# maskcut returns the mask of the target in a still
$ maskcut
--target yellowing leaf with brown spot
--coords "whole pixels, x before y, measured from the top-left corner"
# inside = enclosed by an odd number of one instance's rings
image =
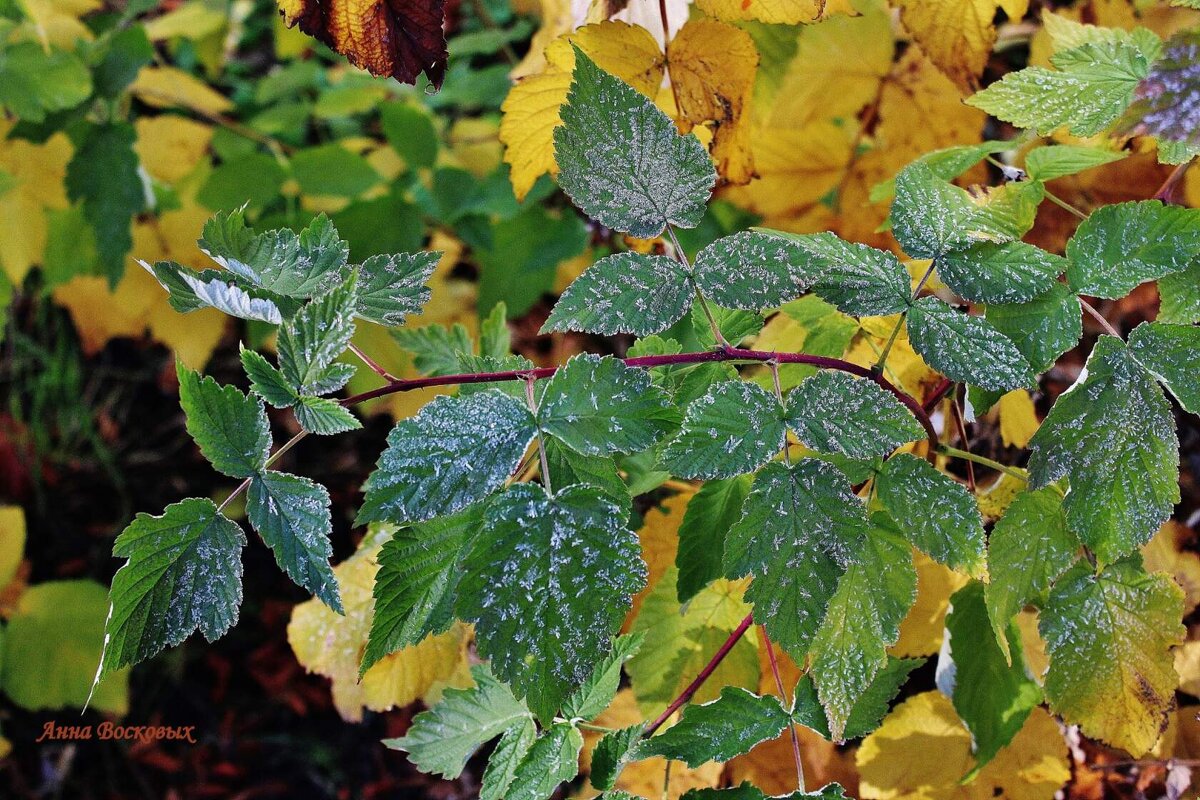
[[[1019,20],[1027,12],[1028,0],[893,0],[901,10],[901,18],[905,27],[933,62],[964,91],[975,90],[996,38],[996,30],[993,21],[998,9],[1003,8],[1010,18]]]
[[[663,795],[663,782],[667,761],[662,756],[633,762],[625,767],[616,783],[616,789],[628,792],[638,797],[668,798],[676,800],[691,789],[713,788],[719,784],[723,769],[720,763],[709,762],[694,770],[687,769],[685,764],[677,761],[671,764],[671,778],[668,792]],[[624,728],[646,721],[630,689],[622,689],[616,696],[613,703],[595,720],[595,724],[616,729]],[[584,772],[590,771],[592,754],[601,734],[591,731],[584,731],[584,748],[579,759]],[[578,796],[586,798],[595,797],[598,793],[589,784]]]
[[[200,123],[181,116],[164,114],[160,116],[139,118],[135,123],[137,138],[134,148],[142,164],[153,178],[172,185],[187,175],[204,159],[213,134],[211,126]]]
[[[999,417],[1001,438],[1005,446],[1013,446],[1024,449],[1040,425],[1032,399],[1028,391],[1020,388],[1004,394],[997,403]]]
[[[722,22],[701,19],[689,21],[668,45],[667,59],[672,87],[678,101],[683,133],[695,125],[711,126],[713,133],[711,153],[721,175],[731,184],[746,184],[754,174],[750,145],[750,128],[746,115],[753,91],[759,56],[751,36],[741,29]]]
[[[728,22],[753,21],[774,24],[786,24],[790,25],[813,22],[838,14],[857,14],[850,0],[696,0],[696,7],[706,14]]]
[[[429,637],[417,644],[391,654],[370,668],[359,683],[358,668],[374,612],[373,586],[378,567],[376,558],[381,546],[377,543],[369,543],[334,569],[346,614],[342,617],[315,598],[295,606],[288,628],[288,640],[298,660],[307,670],[331,678],[334,705],[345,720],[361,721],[364,707],[377,712],[409,704],[419,699],[437,684],[458,673],[460,664],[466,657],[468,627],[458,623],[444,634]]]
[[[22,140],[6,138],[15,122],[0,121],[0,170],[9,176],[12,184],[6,191],[0,192],[0,266],[13,284],[19,286],[32,266],[41,263],[47,239],[46,209],[67,209],[68,202],[63,183],[73,149],[65,134],[56,133],[41,145]]]
[[[206,115],[217,115],[232,110],[233,104],[229,99],[190,74],[174,67],[150,65],[142,68],[129,88],[133,94],[149,105],[160,108],[174,107],[191,109]]]
[[[1056,721],[1044,710],[1036,707],[1015,737],[969,784],[961,785],[958,781],[975,766],[970,734],[958,718],[949,699],[939,691],[932,691],[913,696],[894,708],[876,731],[863,740],[856,757],[860,775],[860,796],[868,800],[987,800],[998,796],[1014,800],[1051,800],[1059,788],[1070,778],[1066,745]]]
[[[501,107],[503,114],[499,136],[505,147],[504,160],[510,164],[513,189],[518,199],[523,199],[539,176],[548,173],[554,174],[558,171],[554,160],[553,129],[561,123],[559,109],[566,99],[574,66],[572,43],[578,46],[601,68],[615,75],[646,96],[653,97],[661,82],[663,73],[663,56],[652,36],[643,28],[612,21],[587,26],[553,41],[546,49],[546,68],[540,73],[525,77],[512,88]]]
[[[933,561],[922,553],[914,551],[914,560],[918,577],[918,584],[916,601],[902,622],[898,642],[889,649],[890,654],[897,657],[931,656],[941,649],[944,633],[944,622],[951,595],[967,583],[967,577]]]
[[[1185,603],[1184,612],[1185,616],[1200,604],[1200,555],[1184,547],[1195,539],[1195,531],[1175,521],[1168,521],[1141,550],[1146,572],[1167,572],[1183,590]]]

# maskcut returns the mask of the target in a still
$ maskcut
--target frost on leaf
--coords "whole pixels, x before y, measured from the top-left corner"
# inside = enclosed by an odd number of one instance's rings
[[[668,223],[689,229],[699,223],[717,174],[703,145],[693,135],[678,135],[673,122],[648,99],[628,85],[600,69],[585,53],[575,46],[575,68],[567,105],[560,110],[563,125],[554,130],[555,152],[560,185],[578,207],[601,224],[639,238],[652,238],[662,233]]]
[[[332,531],[329,494],[324,487],[300,476],[274,471],[265,471],[252,479],[247,496],[247,516],[255,529],[274,553],[278,564],[290,578],[340,614],[343,610],[336,580],[329,564],[332,548],[329,538]]]
[[[540,427],[580,454],[592,456],[639,452],[648,448],[679,424],[679,416],[666,392],[653,384],[646,371],[627,366],[616,358],[582,354],[571,358],[548,382],[537,412],[537,420]]]
[[[213,501],[194,497],[169,506],[161,517],[141,513],[114,541],[113,555],[129,559],[114,576],[110,594],[112,608],[105,629],[106,641],[100,670],[105,674],[123,666],[137,663],[183,641],[197,629],[211,642],[221,636],[236,622],[242,595],[240,555],[247,539],[239,526],[221,515]]]
[[[541,719],[550,719],[573,691],[582,684],[609,648],[611,639],[630,607],[632,595],[644,585],[647,573],[636,534],[626,528],[626,514],[599,489],[580,485],[570,486],[551,497],[539,485],[517,484],[491,502],[485,513],[484,528],[488,535],[478,538],[467,557],[457,605],[458,616],[475,623],[479,653],[492,661],[492,669],[518,692]]]
[[[740,520],[729,530],[725,551],[725,568],[728,578],[754,576],[745,598],[754,605],[754,617],[795,660],[803,660],[840,578],[859,549],[868,526],[862,502],[854,496],[847,480],[833,465],[810,458],[791,466],[773,462],[758,472]]]
[[[1200,328],[1195,326],[1151,322],[1139,325],[1129,336],[1129,352],[1168,389],[1184,409],[1194,414],[1200,414]]]
[[[663,256],[626,252],[608,256],[599,260],[590,267],[565,290],[553,308],[541,332],[578,331],[611,335],[626,333],[643,336],[661,332],[683,317],[693,303],[693,290],[680,264],[674,260]]]
[[[1003,243],[982,242],[945,253],[937,261],[938,275],[961,297],[972,302],[995,303],[1026,303],[1056,286],[1057,277],[1067,270],[1066,259],[1024,242],[1015,241]]]
[[[1065,248],[1068,261],[1067,277],[1071,288],[1080,294],[1112,299],[1123,297],[1143,282],[1158,279],[1185,269],[1200,256],[1200,209],[1190,209],[1151,200],[1104,206],[1091,214],[1079,227]]]
[[[1030,486],[1036,489],[1068,476],[1071,486],[1064,503],[1068,525],[1103,563],[1116,560],[1150,539],[1168,517],[1180,497],[1178,481],[1178,440],[1169,403],[1152,377],[1117,338],[1102,336],[1097,342],[1079,382],[1058,398],[1030,443]]]
[[[817,273],[810,265],[814,260],[807,250],[797,243],[784,238],[760,232],[744,231],[717,240],[697,253],[693,267],[696,284],[703,295],[724,308],[756,311],[776,307],[798,298],[812,283]]]
[[[364,485],[365,496],[356,525],[372,521],[413,522],[455,512],[487,496],[499,488],[515,468],[536,433],[532,417],[521,402],[498,390],[492,389],[462,397],[439,397],[424,407],[415,417],[398,422],[388,437],[388,445]]]
[[[185,413],[187,430],[214,468],[226,475],[237,478],[246,478],[257,473],[265,464],[271,445],[269,425],[262,403],[258,398],[243,394],[233,386],[222,386],[212,377],[203,377],[178,362],[177,367],[181,405]]]
[[[913,348],[927,364],[954,381],[969,383],[990,390],[1008,390],[1032,385],[1036,379],[1028,362],[1013,342],[984,318],[963,313],[936,297],[924,297],[912,305],[907,322],[909,338]]]
[[[887,461],[877,480],[876,491],[883,507],[915,547],[946,566],[979,577],[985,574],[984,542],[985,538],[982,520],[975,500],[963,485],[941,472],[925,461],[910,454],[900,454]]]
[[[753,471],[768,461],[784,444],[785,428],[779,403],[769,392],[755,384],[735,380],[716,383],[701,397],[688,405],[680,432],[665,445],[660,458],[662,465],[677,476],[697,479],[730,478]]]
[[[1082,560],[1057,582],[1040,617],[1039,628],[1051,660],[1044,687],[1052,711],[1063,716],[1067,724],[1078,724],[1086,735],[1125,749],[1137,757],[1149,750],[1167,726],[1167,713],[1173,706],[1178,679],[1170,650],[1181,643],[1186,631],[1179,621],[1183,612],[1182,591],[1169,577],[1161,574],[1147,575],[1136,557],[1108,565],[1098,573]]]
[[[282,321],[282,311],[272,299],[255,295],[235,282],[232,273],[208,269],[197,272],[172,261],[159,261],[152,265],[139,261],[142,266],[152,273],[168,294],[168,302],[177,312],[186,313],[206,307],[210,307],[234,317],[280,325]]]
[[[685,762],[691,768],[696,768],[709,761],[725,762],[747,752],[760,743],[777,737],[789,723],[789,716],[776,697],[770,695],[760,696],[738,687],[725,687],[719,698],[703,705],[687,705],[679,721],[664,732],[647,740],[639,749],[639,755],[657,755]]]
[[[390,327],[402,326],[408,316],[419,313],[430,298],[432,292],[426,284],[438,263],[441,252],[422,252],[372,256],[361,264],[355,311],[362,318]]]
[[[923,438],[924,431],[918,422],[896,397],[873,382],[833,370],[823,370],[805,380],[789,395],[786,422],[805,445],[819,452],[838,453],[855,458],[865,458],[886,455],[901,445]]]
[[[295,392],[301,395],[322,395],[341,389],[353,374],[353,368],[343,364],[334,364],[335,359],[346,350],[355,329],[353,318],[356,296],[356,278],[352,273],[347,281],[329,294],[304,306],[291,321],[280,329],[277,346],[280,372]]]
[[[1065,285],[1055,284],[1050,290],[1028,302],[988,305],[985,311],[985,319],[997,330],[1010,339],[1023,356],[1027,359],[1035,373],[1045,372],[1063,354],[1077,345],[1082,335],[1082,309],[1078,297]]]
[[[856,316],[881,316],[901,312],[908,306],[910,298],[910,276],[894,254],[861,244],[846,242],[832,233],[794,234],[775,231],[763,231],[797,244],[807,251],[812,261],[808,267],[814,279],[812,291],[822,299],[834,305],[844,313]]]

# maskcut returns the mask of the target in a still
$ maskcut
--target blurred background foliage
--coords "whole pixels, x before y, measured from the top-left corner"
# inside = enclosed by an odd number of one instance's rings
[[[472,794],[471,771],[454,786],[433,787],[376,742],[404,731],[414,703],[465,679],[470,631],[457,629],[392,657],[355,681],[374,572],[375,535],[352,530],[349,511],[393,416],[408,416],[429,400],[431,390],[396,395],[369,407],[365,430],[329,442],[308,440],[288,455],[300,471],[329,486],[335,503],[335,559],[350,617],[337,620],[303,598],[261,552],[247,551],[247,599],[241,624],[215,647],[198,641],[104,683],[80,718],[102,639],[112,538],[139,508],[159,508],[185,494],[228,493],[188,444],[175,395],[173,357],[228,381],[239,379],[238,335],[268,346],[266,327],[234,331],[217,311],[177,314],[140,260],[209,266],[195,240],[211,213],[245,205],[254,226],[302,228],[318,212],[330,215],[356,262],[379,252],[442,250],[428,310],[398,337],[362,321],[355,342],[397,376],[416,375],[414,358],[435,358],[443,342],[477,338],[481,321],[502,303],[514,350],[544,365],[585,350],[623,353],[628,341],[537,334],[555,295],[592,262],[617,248],[650,249],[654,243],[621,240],[582,217],[556,188],[550,135],[572,69],[568,35],[604,67],[631,82],[710,147],[723,181],[704,223],[679,235],[687,251],[754,223],[800,232],[832,230],[849,239],[887,247],[888,180],[924,152],[1015,135],[962,102],[975,88],[1026,64],[1047,63],[1052,46],[1036,12],[1113,27],[1147,26],[1164,37],[1200,25],[1200,13],[1153,0],[968,0],[975,23],[907,17],[912,1],[829,0],[825,21],[757,15],[722,0],[665,0],[665,25],[657,0],[466,0],[447,3],[450,63],[441,91],[368,76],[319,43],[283,25],[272,0],[0,0],[0,505],[0,756],[0,782],[18,796],[349,797]],[[747,612],[737,584],[720,581],[684,610],[674,600],[674,546],[687,492],[659,507],[644,507],[642,538],[652,583],[635,602],[630,627],[665,625],[694,658],[669,665],[633,662],[634,690],[621,696],[612,725],[630,724],[643,704],[671,695]],[[801,350],[872,364],[893,320],[857,321],[807,297],[771,319],[740,320],[760,349]],[[1153,140],[1096,138],[1119,161],[1054,181],[1056,195],[1082,208],[1151,196],[1171,172],[1155,159]],[[121,742],[32,746],[47,720],[87,725],[104,718],[198,726],[200,746]],[[894,655],[933,656],[957,576],[931,562],[920,564],[920,596]],[[903,780],[886,772],[912,755],[902,750],[864,767],[853,751],[814,738],[804,744],[812,785],[836,779],[855,791],[863,768],[877,795]],[[977,430],[980,453],[1024,446],[1049,401],[1021,390],[1005,397]],[[720,770],[711,765],[671,784],[671,792],[750,777],[769,790],[773,769],[783,790],[791,768],[783,738]],[[1198,588],[1200,564],[1193,530],[1174,522],[1147,547],[1147,559]],[[921,397],[937,378],[902,340],[888,363],[895,384]],[[1066,210],[1046,205],[1028,241],[1060,251],[1076,222]],[[1195,476],[1200,431],[1181,419],[1185,452],[1183,520],[1200,508]],[[716,685],[770,680],[749,638]],[[1147,287],[1103,309],[1110,322],[1135,324],[1157,300]],[[1200,746],[1200,728],[1182,711],[1164,755]],[[645,463],[621,465],[648,490],[664,479]],[[1200,204],[1200,175],[1194,169],[1179,189],[1189,205]],[[1058,391],[1074,382],[1070,356],[1047,379]],[[1002,503],[1011,486],[978,487],[981,504]],[[1049,720],[1034,716],[1026,749],[1036,752]],[[981,164],[963,184],[999,183],[999,173]],[[351,392],[378,386],[376,374],[360,368]],[[686,318],[671,337],[702,347]],[[1104,772],[1076,794],[1108,791]],[[920,710],[926,726],[947,713],[940,706]],[[1026,619],[1027,651],[1037,652],[1036,629]],[[804,377],[796,366],[782,371],[789,387]],[[658,792],[662,766],[642,777]],[[948,768],[942,797],[959,791]],[[970,748],[950,732],[942,747]],[[1198,681],[1200,656],[1184,678]]]

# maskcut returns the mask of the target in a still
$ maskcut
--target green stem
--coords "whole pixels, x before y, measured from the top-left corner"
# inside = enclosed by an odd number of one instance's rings
[[[901,315],[894,328],[874,369],[878,373],[882,373],[891,350],[906,319],[908,313],[906,309]],[[936,266],[936,260],[931,260],[930,264],[912,291],[909,302],[910,306],[915,302],[931,276]]]
[[[539,456],[543,486],[547,494],[552,494],[550,475],[544,437],[539,426],[537,435]],[[534,393],[534,388],[536,380],[536,376],[530,375],[525,379],[525,392],[528,406],[531,413],[536,418],[538,409]]]
[[[1045,197],[1053,203],[1060,207],[1082,220],[1087,220],[1087,215],[1077,208],[1058,197],[1048,190],[1044,190]]]
[[[269,467],[273,464],[300,441],[309,435],[308,431],[302,430],[286,442],[268,458],[263,467]],[[218,507],[218,512],[223,511],[234,499],[247,490],[253,478],[247,478],[232,491]]]
[[[1028,475],[1023,471],[1016,468],[1010,467],[992,459],[974,454],[966,451],[943,444],[938,447],[937,451],[944,455],[972,462],[1011,476],[1025,482],[1029,480]]]

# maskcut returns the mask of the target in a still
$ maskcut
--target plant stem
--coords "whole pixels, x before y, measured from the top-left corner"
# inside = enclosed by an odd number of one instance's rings
[[[773,360],[768,363],[772,377],[774,393],[782,411],[786,411],[786,406],[783,395],[779,373],[779,365],[778,361]],[[782,441],[781,450],[782,460],[784,464],[790,464],[789,449],[786,429],[783,443]]]
[[[702,670],[698,673],[696,677],[670,705],[648,726],[643,734],[643,738],[648,738],[654,733],[680,708],[690,700],[712,674],[750,627],[753,622],[752,615],[747,615],[730,635]]]
[[[901,329],[904,326],[908,311],[902,312],[885,346],[875,367],[874,372],[882,373],[888,357]],[[915,302],[936,267],[936,260],[931,260],[930,264],[912,291],[910,298],[910,305]]]
[[[273,464],[300,441],[309,435],[308,431],[302,430],[286,442],[268,458],[263,467],[268,467]],[[218,512],[222,511],[238,496],[247,490],[253,478],[247,478],[232,491],[218,507]]]
[[[547,456],[545,446],[545,441],[539,425],[537,437],[542,480],[544,488],[547,494],[552,494],[552,489]],[[531,413],[536,419],[537,411],[537,405],[534,392],[536,377],[528,374],[525,380],[525,392],[528,406]]]
[[[985,466],[1028,483],[1028,476],[1019,469],[1007,466],[989,458],[975,454],[943,444],[938,446],[937,451],[944,455],[957,458]]]
[[[381,377],[390,382],[394,382],[398,379],[389,373],[384,367],[365,353],[354,343],[350,343],[348,349],[368,366],[374,372]]]
[[[1122,338],[1120,332],[1093,306],[1080,296],[1079,301],[1083,309],[1104,328],[1107,333],[1119,339]]]
[[[672,244],[672,251],[676,259],[683,267],[693,288],[697,303],[704,315],[709,325],[715,340],[719,346],[724,347],[731,346],[724,338],[705,298],[691,277],[692,271],[691,266],[685,251],[680,244],[673,227],[668,222],[666,229]]]
[[[1082,220],[1087,220],[1087,215],[1079,209],[1063,200],[1046,189],[1044,192],[1046,198],[1056,205],[1072,214]]]
[[[789,698],[782,681],[773,644],[768,636],[765,625],[759,625],[759,632],[767,652],[771,669],[780,699],[786,708],[791,708],[793,702]],[[797,790],[801,794],[805,793],[805,779],[798,733],[794,722],[789,722],[789,731],[793,747],[793,755],[797,776],[798,785]]]
[[[1173,203],[1175,190],[1181,181],[1195,159],[1191,159],[1177,166],[1172,172],[1155,194],[1153,199],[1157,199],[1165,203]]]
[[[501,30],[499,26],[488,10],[483,0],[472,0],[473,9],[486,29],[497,31]],[[508,42],[504,42],[501,46],[502,53],[510,65],[516,65],[520,60]]]

